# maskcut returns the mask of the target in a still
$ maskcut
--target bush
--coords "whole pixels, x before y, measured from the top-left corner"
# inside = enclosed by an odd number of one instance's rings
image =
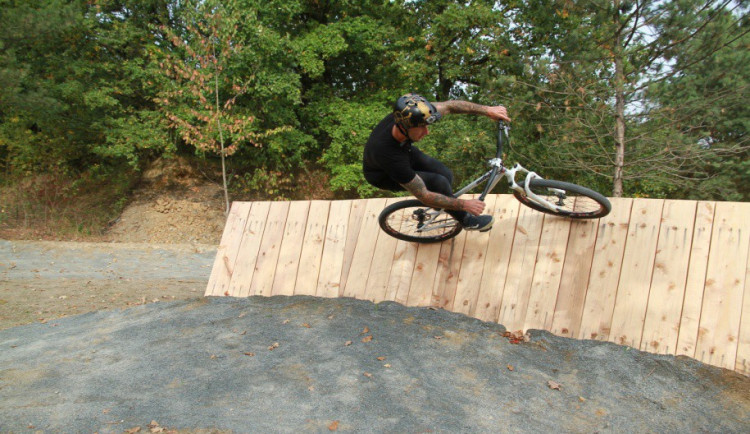
[[[136,178],[134,170],[114,172],[95,167],[77,177],[61,174],[46,173],[7,181],[0,188],[0,237],[7,238],[36,239],[78,239],[102,236],[110,223],[123,209],[127,201],[127,195],[135,183]]]

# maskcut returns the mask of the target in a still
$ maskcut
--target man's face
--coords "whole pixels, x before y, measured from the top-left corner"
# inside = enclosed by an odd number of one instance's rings
[[[409,138],[414,142],[418,142],[427,135],[429,134],[428,127],[426,126],[417,127],[409,128],[408,131]]]

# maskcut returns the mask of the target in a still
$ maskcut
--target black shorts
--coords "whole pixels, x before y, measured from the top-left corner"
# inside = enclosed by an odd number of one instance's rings
[[[448,196],[452,196],[452,190],[453,174],[443,163],[436,159],[427,155],[417,148],[413,147],[410,153],[410,164],[412,168],[424,182],[428,190]],[[400,184],[392,179],[384,171],[369,171],[364,173],[366,180],[372,185],[379,188],[391,191],[405,191],[404,187]]]
[[[411,166],[422,180],[429,191],[435,192],[447,196],[453,196],[452,186],[453,178],[453,174],[443,163],[436,159],[425,154],[416,148],[413,148],[410,154]],[[370,171],[364,173],[366,179],[371,185],[385,190],[394,191],[406,191],[403,186],[389,177],[385,172],[379,171]],[[461,223],[468,212],[451,210],[452,211],[446,211]]]

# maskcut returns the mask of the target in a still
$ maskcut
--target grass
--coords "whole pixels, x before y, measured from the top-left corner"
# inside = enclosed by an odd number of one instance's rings
[[[109,225],[123,209],[127,200],[127,195],[132,188],[135,178],[133,173],[108,176],[85,173],[78,177],[44,174],[21,179],[7,180],[0,186],[0,238],[11,239],[28,239],[93,241],[101,238]]]

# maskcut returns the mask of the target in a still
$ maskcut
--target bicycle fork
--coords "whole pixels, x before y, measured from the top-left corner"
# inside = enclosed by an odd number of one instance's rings
[[[555,204],[550,203],[549,201],[535,194],[530,187],[531,181],[535,179],[544,179],[534,172],[526,169],[518,163],[509,169],[504,167],[499,159],[494,159],[489,162],[494,165],[500,164],[501,170],[501,174],[507,179],[510,188],[524,195],[532,201],[540,205],[553,211],[559,211],[560,207],[564,205],[563,201],[566,191],[553,188],[549,188],[558,198],[558,202]],[[516,174],[525,174],[523,185],[519,185],[516,181]],[[496,180],[492,185],[496,184]],[[497,162],[493,160],[498,160]]]

